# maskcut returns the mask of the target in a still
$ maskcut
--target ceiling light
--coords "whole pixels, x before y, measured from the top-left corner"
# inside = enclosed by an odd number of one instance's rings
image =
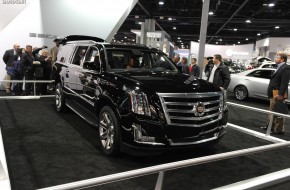
[[[218,44],[218,42],[215,43]]]
[[[275,26],[275,29],[279,29],[280,27],[279,26]]]
[[[168,20],[172,20],[171,16],[170,18],[169,16]]]
[[[246,42],[247,41],[250,39],[246,38]]]
[[[209,13],[209,15],[213,15],[214,14],[211,10]]]
[[[256,35],[260,36],[262,34],[259,33]]]
[[[235,31],[237,31],[237,28],[232,29]]]
[[[268,4],[264,3],[263,6],[268,6]]]
[[[159,5],[164,5],[164,1],[162,0],[160,0],[159,3]]]
[[[143,22],[139,22],[137,23],[141,25],[142,23]]]
[[[136,39],[132,39],[133,43],[135,40]]]
[[[162,16],[160,16],[161,21],[163,19],[165,18]]]
[[[221,41],[222,41],[222,39],[218,40]]]
[[[124,38],[126,39],[128,37],[125,36]]]
[[[179,36],[178,39],[181,39]]]
[[[251,21],[250,20],[246,20],[246,23],[251,23]]]
[[[176,27],[173,27],[174,30],[176,30]]]
[[[240,44],[240,41],[237,43]]]
[[[137,15],[135,15],[135,18],[138,19],[140,17]]]
[[[272,7],[276,5],[273,3],[268,4],[269,7]]]

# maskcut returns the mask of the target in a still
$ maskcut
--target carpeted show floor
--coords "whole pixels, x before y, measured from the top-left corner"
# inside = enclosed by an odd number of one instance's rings
[[[227,134],[218,145],[209,150],[197,150],[169,153],[157,156],[137,157],[123,154],[116,158],[105,156],[98,148],[96,129],[90,126],[73,112],[62,114],[55,111],[53,98],[44,98],[37,100],[0,100],[0,121],[11,184],[13,190],[30,190],[52,186],[126,171],[171,162],[214,154],[270,144],[269,142],[229,129]],[[283,148],[272,151],[214,162],[166,172],[164,189],[168,190],[185,189],[194,189],[203,190],[210,189],[289,168],[290,164],[290,148]],[[149,190],[154,189],[158,174],[151,175],[91,188],[88,189]],[[230,107],[230,123],[250,128],[261,132],[259,127],[265,124],[265,116],[252,112]],[[290,182],[267,188],[268,189],[290,189]],[[290,129],[282,138],[289,140]]]

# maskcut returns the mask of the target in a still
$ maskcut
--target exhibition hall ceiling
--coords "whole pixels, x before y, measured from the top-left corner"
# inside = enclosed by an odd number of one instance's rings
[[[258,40],[268,37],[290,37],[290,4],[288,0],[210,0],[209,11],[213,13],[208,15],[208,23],[206,44],[218,44],[225,45],[254,43]],[[156,19],[156,24],[155,30],[164,30],[170,36],[173,43],[181,48],[188,48],[191,40],[197,42],[199,39],[201,18],[203,2],[202,0],[163,0],[163,5],[158,4],[161,0],[139,0],[115,36],[115,40],[124,43],[134,43],[135,35],[131,30],[141,30],[140,23],[145,21],[145,19]]]

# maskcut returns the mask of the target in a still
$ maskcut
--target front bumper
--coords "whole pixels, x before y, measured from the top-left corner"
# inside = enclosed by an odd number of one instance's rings
[[[121,148],[126,152],[145,152],[157,152],[169,150],[174,149],[180,149],[192,147],[198,147],[212,143],[217,142],[226,132],[228,112],[226,109],[222,114],[222,118],[216,122],[210,124],[206,126],[199,127],[179,126],[170,126],[164,123],[152,121],[145,120],[141,120],[136,117],[132,122],[132,116],[129,122],[127,118],[123,119],[124,123],[128,125],[122,127],[121,133],[122,135],[122,141],[123,143]]]

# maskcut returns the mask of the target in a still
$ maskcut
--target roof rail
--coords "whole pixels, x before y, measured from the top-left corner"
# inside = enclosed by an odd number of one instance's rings
[[[76,41],[87,41],[102,42],[106,42],[106,41],[100,38],[91,36],[77,35],[70,35],[64,38],[60,39],[61,43],[61,44],[65,45],[67,42]]]

